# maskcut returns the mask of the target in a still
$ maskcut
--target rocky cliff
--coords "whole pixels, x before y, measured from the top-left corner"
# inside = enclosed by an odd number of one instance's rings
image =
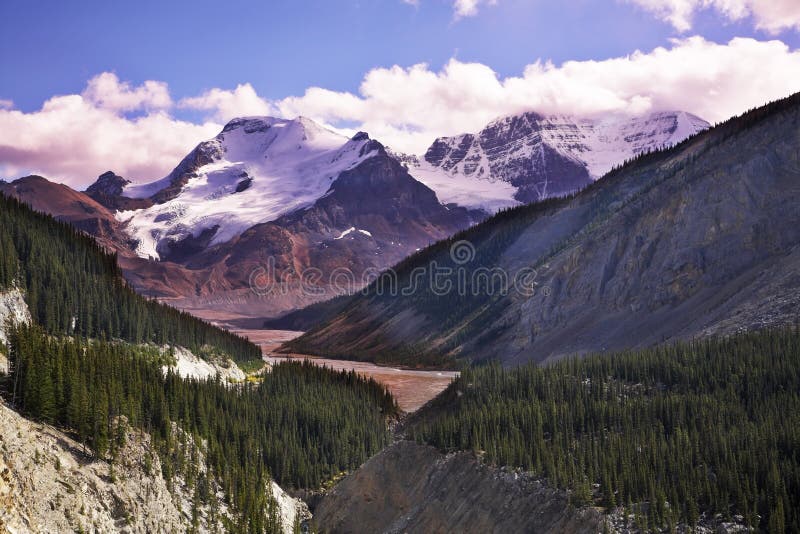
[[[14,324],[28,324],[31,320],[30,312],[24,299],[24,295],[20,289],[13,289],[12,290],[0,291],[0,374],[8,372],[8,361],[6,351],[6,346],[8,342],[8,338],[6,330],[7,326]]]
[[[211,483],[216,498],[210,497],[211,504],[194,507],[195,487],[178,475],[169,482],[163,478],[160,459],[151,446],[149,435],[127,428],[123,447],[112,461],[95,458],[69,437],[53,427],[29,421],[0,401],[0,531],[14,533],[61,532],[134,533],[206,531],[224,531],[224,523],[229,514],[220,486]],[[286,532],[293,532],[296,517],[308,518],[308,509],[302,502],[290,497],[273,481],[270,488],[278,506],[278,514]],[[175,428],[178,443],[192,444],[192,440]],[[200,471],[205,473],[205,463],[201,452],[198,459]]]

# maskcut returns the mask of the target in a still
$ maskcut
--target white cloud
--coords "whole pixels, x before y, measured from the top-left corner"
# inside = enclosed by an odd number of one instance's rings
[[[273,115],[275,111],[266,100],[258,96],[251,84],[247,83],[238,85],[234,90],[227,90],[216,88],[211,89],[195,97],[183,98],[179,103],[179,107],[187,109],[195,109],[209,112],[214,119],[222,122],[226,122],[235,117],[246,115]]]
[[[9,99],[0,99],[0,110],[7,109],[12,109],[14,105],[13,101]]]
[[[466,17],[470,17],[478,15],[480,5],[496,5],[498,0],[452,0],[452,6],[454,18],[456,20]],[[402,0],[403,3],[417,7],[419,6],[421,0]]]
[[[366,74],[357,93],[339,92],[312,86],[301,95],[271,102],[259,96],[251,85],[245,84],[230,90],[213,88],[196,97],[181,99],[178,106],[206,111],[210,118],[202,125],[176,119],[165,109],[152,109],[165,104],[158,91],[147,91],[118,82],[99,99],[96,92],[52,97],[37,112],[25,113],[0,104],[0,177],[12,177],[24,172],[34,172],[75,185],[85,185],[109,168],[137,182],[164,177],[194,145],[219,133],[222,123],[238,115],[268,114],[286,117],[306,116],[344,131],[362,130],[399,151],[423,153],[435,137],[478,131],[491,119],[528,110],[551,114],[592,115],[606,113],[639,114],[654,110],[681,109],[714,122],[800,90],[800,50],[791,50],[784,42],[736,38],[723,45],[694,37],[673,41],[670,46],[601,61],[571,61],[558,65],[541,60],[528,65],[520,75],[502,78],[486,65],[450,60],[440,71],[423,64],[373,69]],[[121,110],[131,110],[134,104],[145,111],[135,118],[126,117]]]
[[[195,144],[214,136],[222,126],[212,123],[198,124],[177,120],[162,111],[151,110],[165,106],[166,84],[154,81],[135,88],[120,83],[113,74],[106,73],[92,78],[82,95],[55,96],[46,101],[40,110],[28,113],[12,109],[0,109],[0,177],[10,178],[29,173],[36,173],[78,187],[88,185],[103,171],[112,170],[134,180],[151,180],[165,176]],[[150,110],[135,118],[125,117],[121,112],[136,109]]]
[[[172,105],[167,84],[163,82],[149,80],[134,88],[129,82],[120,82],[116,74],[109,72],[104,72],[90,79],[82,95],[85,99],[96,107],[113,111],[124,112],[134,111],[143,109],[150,110],[169,109]]]
[[[717,44],[697,36],[673,41],[672,46],[601,61],[570,61],[560,65],[539,61],[526,67],[521,76],[501,78],[487,66],[479,63],[465,63],[452,59],[437,73],[424,64],[408,67],[377,68],[367,73],[357,94],[310,87],[302,96],[288,98],[274,103],[284,116],[305,115],[320,121],[335,124],[339,122],[357,123],[359,128],[399,150],[420,153],[437,136],[478,130],[494,118],[527,110],[554,113],[589,115],[601,113],[644,113],[651,110],[680,109],[695,113],[709,121],[722,120],[747,109],[800,90],[800,50],[790,50],[783,42],[736,38],[725,44]]]
[[[796,0],[626,0],[627,2],[636,4],[668,22],[681,33],[690,30],[695,12],[702,9],[713,9],[730,20],[736,21],[749,17],[753,18],[756,28],[775,34],[787,29],[795,29],[800,30],[800,1]]]
[[[456,19],[473,16],[478,14],[480,4],[493,5],[497,4],[497,0],[454,0],[453,5],[454,15]]]

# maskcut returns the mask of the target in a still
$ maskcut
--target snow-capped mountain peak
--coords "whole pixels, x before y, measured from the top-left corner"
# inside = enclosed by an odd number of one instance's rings
[[[436,139],[421,160],[408,160],[412,175],[436,191],[441,199],[458,203],[467,207],[481,207],[491,211],[501,207],[570,193],[601,177],[615,166],[641,153],[673,145],[710,125],[700,118],[683,111],[662,111],[636,117],[612,115],[594,118],[585,118],[566,115],[545,115],[535,112],[527,112],[494,120],[476,135],[470,133]]]
[[[377,145],[366,136],[355,136],[349,139],[325,128],[304,117],[288,120],[269,117],[244,117],[231,120],[214,139],[201,143],[168,177],[149,184],[126,184],[121,195],[134,199],[150,198],[158,200],[146,209],[119,211],[117,217],[127,223],[128,231],[138,242],[137,253],[144,257],[159,258],[177,243],[192,247],[203,247],[227,241],[256,224],[273,220],[282,215],[306,206],[323,196],[340,173],[375,155]]]

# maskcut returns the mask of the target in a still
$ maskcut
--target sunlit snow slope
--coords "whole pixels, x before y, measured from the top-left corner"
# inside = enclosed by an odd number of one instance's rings
[[[374,155],[367,145],[369,138],[357,136],[352,140],[330,131],[305,118],[287,120],[265,117],[252,117],[232,120],[215,139],[202,143],[196,148],[209,162],[194,170],[176,196],[163,203],[157,203],[145,209],[118,212],[117,218],[128,223],[128,231],[139,243],[136,251],[140,256],[159,258],[166,248],[183,240],[201,237],[211,245],[227,241],[254,225],[273,220],[282,215],[311,204],[324,195],[339,174]],[[127,184],[121,194],[129,198],[148,198],[169,187],[175,178],[174,173],[161,180],[145,185]]]

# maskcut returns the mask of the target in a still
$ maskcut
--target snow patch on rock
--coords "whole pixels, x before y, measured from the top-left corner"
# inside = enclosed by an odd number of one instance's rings
[[[339,240],[353,233],[353,232],[357,232],[372,238],[372,233],[366,230],[362,229],[358,229],[354,227],[350,227],[339,235],[339,236],[334,238],[334,240]]]
[[[432,189],[443,204],[453,204],[472,209],[481,209],[493,214],[502,208],[520,204],[514,197],[518,188],[503,180],[492,177],[459,174],[433,165],[421,159],[415,166],[409,167],[409,173],[416,179]]]

